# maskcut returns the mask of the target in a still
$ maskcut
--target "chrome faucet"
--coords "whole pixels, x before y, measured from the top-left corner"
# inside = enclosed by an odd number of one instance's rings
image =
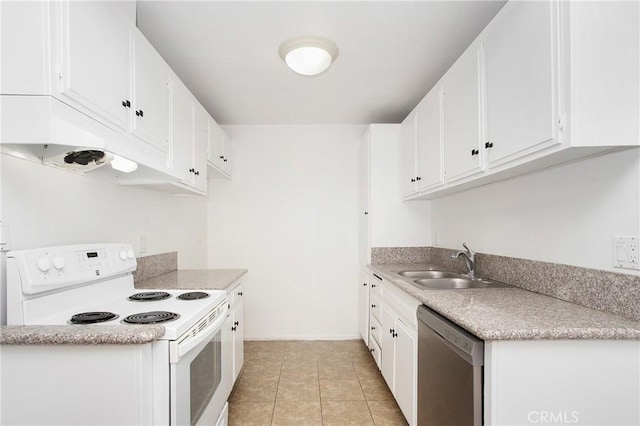
[[[468,274],[471,278],[475,276],[475,252],[468,248],[465,242],[463,242],[463,246],[467,251],[456,251],[451,254],[450,258],[456,259],[462,256],[466,264],[468,270]]]

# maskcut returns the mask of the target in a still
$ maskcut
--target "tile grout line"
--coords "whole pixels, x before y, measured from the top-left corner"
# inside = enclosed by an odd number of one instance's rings
[[[284,359],[284,351],[285,353],[287,343],[285,343],[285,347],[283,350],[282,357],[280,361],[280,371],[278,376],[278,380],[276,386],[276,391],[274,397],[274,402],[271,415],[270,425],[274,424],[273,423],[275,411],[275,407],[278,399],[277,397],[279,389],[280,380],[281,378]]]
[[[355,370],[354,360],[351,360],[352,367],[356,373],[356,377],[358,381],[360,388],[360,389],[363,394],[364,399],[367,406],[372,423],[375,426],[375,421],[369,405],[369,401],[364,390],[362,386],[362,383],[358,374],[357,375],[357,370]]]

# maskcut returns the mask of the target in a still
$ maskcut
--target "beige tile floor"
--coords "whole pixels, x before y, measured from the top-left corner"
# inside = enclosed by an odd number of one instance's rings
[[[391,426],[407,424],[366,346],[359,340],[342,341],[245,341],[245,363],[235,387],[230,397],[229,426],[285,425],[298,426],[331,425],[341,426],[356,425],[386,425]]]

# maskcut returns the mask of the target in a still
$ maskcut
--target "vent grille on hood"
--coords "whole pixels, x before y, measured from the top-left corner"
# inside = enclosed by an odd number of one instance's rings
[[[64,162],[67,164],[78,164],[84,166],[86,166],[93,161],[96,165],[100,165],[104,164],[105,152],[98,150],[83,150],[81,151],[73,151],[68,153],[64,158]]]

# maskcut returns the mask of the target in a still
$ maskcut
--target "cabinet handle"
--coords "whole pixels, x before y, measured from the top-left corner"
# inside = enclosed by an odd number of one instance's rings
[[[374,308],[377,306],[374,304],[372,304],[371,307]]]
[[[242,296],[243,294],[243,292],[238,292],[237,294],[238,296]]]
[[[411,180],[412,183],[416,181],[413,177]]]
[[[493,143],[491,142],[486,142],[485,144],[485,148],[491,148],[493,147]]]
[[[390,329],[389,333],[390,331],[390,335],[391,333],[393,335],[395,331],[394,329]]]
[[[143,117],[143,110],[139,110],[137,111],[136,112],[136,116]]]
[[[416,177],[416,181],[420,181],[421,179],[421,177]]]
[[[368,283],[363,283],[363,287],[364,285],[366,288],[367,284]]]
[[[195,171],[195,175],[198,176],[200,174],[199,171]]]
[[[364,213],[364,215],[368,215],[369,214],[366,210]]]
[[[235,326],[230,329],[234,332],[235,332],[237,328]]]
[[[472,156],[477,155],[479,154],[479,150],[475,149],[472,149],[471,154]]]
[[[224,156],[220,155],[222,156],[219,156],[220,159],[224,159]]]
[[[235,321],[234,324],[236,327],[240,324],[239,323],[238,321]]]
[[[129,100],[125,100],[123,101],[122,102],[122,106],[128,108],[130,108],[131,105]]]
[[[372,349],[371,347],[370,352],[373,353],[374,351],[373,347]]]
[[[375,326],[373,326],[372,325],[371,330],[375,330]]]
[[[394,332],[393,334],[392,332],[392,337],[395,338],[399,335],[398,334]]]
[[[376,286],[377,285],[373,284],[372,283],[371,288],[375,288]]]
[[[190,168],[189,171],[190,173],[194,173],[195,171],[195,169],[194,168]]]
[[[225,157],[223,161],[226,163],[228,159],[226,158]]]

